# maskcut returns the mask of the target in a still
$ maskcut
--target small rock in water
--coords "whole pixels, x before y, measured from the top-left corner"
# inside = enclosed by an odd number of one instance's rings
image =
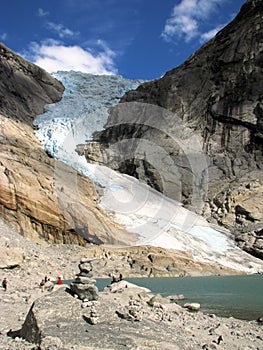
[[[191,310],[199,310],[201,306],[199,303],[185,303],[183,307],[188,309]]]

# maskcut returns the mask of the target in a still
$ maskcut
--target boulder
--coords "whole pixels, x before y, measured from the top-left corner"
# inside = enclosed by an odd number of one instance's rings
[[[179,314],[183,312],[184,312],[184,308],[179,305],[175,303],[168,303],[170,304],[166,304],[162,305],[162,309],[166,312],[172,313]]]
[[[118,293],[126,290],[137,292],[137,293],[142,292],[148,293],[151,292],[148,288],[142,287],[126,281],[125,280],[121,280],[123,281],[116,282],[109,285],[103,290],[108,291],[109,291],[112,293]]]
[[[198,303],[185,303],[183,306],[183,307],[188,309],[191,310],[199,310],[201,307],[202,306]]]
[[[21,267],[22,264],[24,259],[23,252],[20,248],[16,247],[10,247],[12,248],[5,247],[1,247],[0,254],[0,269],[11,269],[17,267]]]
[[[99,296],[98,292],[98,288],[94,285],[90,284],[86,284],[74,282],[73,281],[70,285],[71,292],[79,297],[79,299],[83,300],[87,300],[91,301],[93,300],[97,300]]]
[[[79,301],[71,296],[66,290],[66,286],[60,288],[56,291],[46,295],[36,300],[31,307],[20,331],[20,336],[30,342],[37,344],[44,344],[49,343],[53,345],[58,344],[61,346],[61,336],[63,332],[63,325],[67,324],[69,319],[77,321],[81,316],[76,312],[79,308]]]
[[[171,302],[167,299],[163,297],[159,294],[152,296],[148,302],[147,303],[148,305],[153,307],[158,306],[159,308],[160,304],[167,304]]]
[[[85,273],[88,274],[92,269],[92,265],[90,260],[82,259],[80,265],[79,263],[79,268],[81,272],[81,273]]]

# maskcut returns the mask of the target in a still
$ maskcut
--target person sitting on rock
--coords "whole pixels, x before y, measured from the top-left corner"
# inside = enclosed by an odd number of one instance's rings
[[[7,290],[7,280],[5,277],[2,282],[2,286],[5,291]]]
[[[59,285],[63,284],[61,277],[58,277],[57,284]]]
[[[54,289],[54,285],[50,280],[48,277],[46,284],[45,282],[45,289],[50,292]]]

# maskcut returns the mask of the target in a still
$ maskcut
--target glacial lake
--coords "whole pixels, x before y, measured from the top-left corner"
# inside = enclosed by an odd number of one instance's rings
[[[197,302],[201,304],[201,312],[208,314],[214,314],[225,317],[233,317],[246,320],[255,320],[260,317],[263,317],[263,275],[257,274],[255,275],[227,276],[191,277],[163,278],[124,278],[125,280],[138,285],[149,288],[154,293],[164,296],[184,294],[185,299],[177,303],[182,305],[187,302]],[[111,279],[98,279],[96,284],[100,291],[111,282]]]

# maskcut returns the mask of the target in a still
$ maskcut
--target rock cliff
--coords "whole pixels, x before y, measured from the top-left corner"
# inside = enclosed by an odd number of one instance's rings
[[[0,49],[0,94],[1,98],[0,109],[0,214],[3,219],[11,224],[17,231],[26,236],[39,241],[44,240],[57,243],[75,243],[84,245],[87,241],[95,243],[106,242],[110,243],[123,242],[129,243],[131,235],[124,232],[121,227],[115,224],[97,205],[97,195],[92,182],[86,177],[81,175],[70,167],[47,156],[34,134],[32,123],[36,115],[43,112],[46,104],[58,101],[61,97],[64,89],[62,84],[42,69],[26,61],[1,44]]]
[[[125,95],[118,106],[112,109],[104,131],[95,134],[91,143],[79,147],[79,152],[84,153],[89,161],[104,163],[113,168],[136,177],[169,196],[182,202],[187,206],[201,213],[210,220],[225,226],[234,232],[241,247],[259,257],[263,258],[262,229],[263,219],[262,196],[263,190],[262,167],[263,109],[262,93],[263,89],[263,51],[262,47],[263,27],[263,2],[259,0],[248,0],[242,7],[236,18],[181,65],[165,74],[162,78],[143,84]]]
[[[44,111],[44,105],[59,101],[64,90],[64,88],[62,84],[45,71],[37,66],[32,64],[13,52],[2,43],[0,43],[0,113],[6,116],[10,116],[14,120],[19,120],[31,125],[33,121],[34,117]]]

